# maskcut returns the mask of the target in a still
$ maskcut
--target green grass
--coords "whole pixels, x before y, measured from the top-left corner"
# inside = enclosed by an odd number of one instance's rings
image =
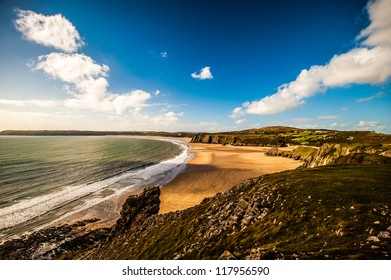
[[[294,154],[298,154],[302,156],[302,157],[306,157],[314,155],[317,151],[318,149],[313,147],[305,146],[298,146],[293,152]]]

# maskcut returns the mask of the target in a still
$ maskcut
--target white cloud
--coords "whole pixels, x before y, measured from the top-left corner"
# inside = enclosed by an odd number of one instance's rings
[[[340,116],[335,115],[332,115],[328,116],[318,116],[317,119],[322,120],[328,120],[340,118]]]
[[[41,70],[51,78],[68,83],[67,91],[72,94],[74,98],[68,99],[65,103],[67,107],[87,109],[99,112],[104,112],[108,113],[121,114],[129,110],[140,110],[144,105],[147,100],[151,98],[151,94],[141,90],[134,90],[125,94],[119,94],[109,93],[107,89],[109,84],[106,78],[109,67],[103,64],[99,65],[89,57],[83,54],[50,53],[52,54],[40,56],[37,63],[30,65],[36,70]]]
[[[48,100],[16,100],[0,99],[0,104],[5,105],[19,106],[21,107],[30,106],[49,107],[53,107],[59,105],[63,103],[62,101]]]
[[[109,71],[109,67],[105,65],[100,65],[96,63],[90,57],[82,54],[49,53],[51,54],[39,56],[37,63],[30,64],[34,69],[43,71],[51,78],[60,80],[75,85],[78,90],[84,93],[98,91],[101,93],[105,93],[108,85],[107,80],[102,77],[107,77],[107,72]]]
[[[238,107],[233,110],[231,115],[228,116],[232,118],[237,118],[246,114],[243,109],[242,107]]]
[[[45,46],[54,48],[68,53],[77,51],[79,47],[83,46],[84,42],[82,41],[78,32],[71,22],[66,19],[65,17],[60,14],[49,16],[47,16],[26,10],[18,10],[16,22],[15,21],[16,27],[24,36],[28,40]]]
[[[238,119],[240,120],[236,120],[235,123],[239,125],[240,124],[242,124],[246,122],[246,119]]]
[[[379,123],[376,121],[360,121],[357,125],[357,127],[376,127]]]
[[[151,96],[150,94],[144,91],[140,90],[134,90],[130,92],[125,94],[119,94],[107,93],[102,97],[92,94],[78,94],[74,96],[77,98],[69,99],[65,102],[65,105],[72,108],[89,109],[93,111],[120,115],[129,111],[140,111],[142,107],[146,106],[145,103]]]
[[[379,131],[383,131],[387,129],[388,127],[388,125],[380,123],[377,121],[359,121],[359,122],[356,126],[357,129],[362,130]]]
[[[165,58],[169,57],[168,56],[168,53],[165,51],[164,51],[160,53],[160,57]]]
[[[368,46],[380,46],[389,47],[391,44],[391,38],[390,34],[391,28],[390,12],[391,8],[391,1],[387,0],[378,0],[374,1],[370,1],[367,7],[369,16],[371,22],[369,26],[363,30],[361,32],[357,39],[365,39],[364,44]]]
[[[359,39],[367,38],[362,42],[362,46],[355,48],[344,54],[336,55],[330,60],[328,64],[321,66],[315,65],[308,70],[304,69],[297,77],[295,81],[280,86],[275,94],[263,98],[257,101],[243,103],[241,107],[235,108],[231,117],[237,117],[247,114],[273,114],[300,107],[305,104],[305,99],[317,94],[324,92],[331,87],[347,86],[351,84],[377,84],[385,82],[391,77],[391,17],[387,16],[391,6],[391,1],[387,0],[378,0],[368,4],[368,10],[371,21],[370,25],[360,33]]]
[[[156,116],[153,119],[154,123],[160,125],[164,126],[168,126],[176,123],[179,121],[179,117],[183,116],[184,114],[183,112],[177,113],[171,111],[162,115]]]
[[[362,98],[357,99],[356,102],[366,102],[374,99],[379,98],[386,96],[386,94],[382,92],[379,92],[373,95],[368,97]]]
[[[192,77],[195,79],[203,80],[208,79],[213,79],[212,73],[210,71],[210,67],[207,66],[207,67],[202,68],[198,74],[195,72],[191,74],[191,78]]]
[[[158,95],[161,93],[160,90],[155,90],[154,94],[157,96]]]

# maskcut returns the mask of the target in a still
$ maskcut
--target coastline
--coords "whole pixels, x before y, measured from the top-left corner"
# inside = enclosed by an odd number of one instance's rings
[[[72,224],[86,220],[98,220],[92,223],[88,223],[87,227],[91,230],[112,227],[120,216],[121,209],[124,203],[129,196],[140,194],[144,188],[151,186],[162,186],[172,181],[182,170],[184,165],[192,158],[190,153],[188,151],[191,138],[163,137],[161,136],[129,136],[135,138],[149,139],[172,142],[177,145],[184,145],[188,147],[185,151],[188,155],[188,159],[178,166],[173,167],[173,169],[159,173],[157,176],[162,177],[158,179],[148,178],[149,183],[137,186],[134,186],[128,189],[110,197],[92,206],[74,213],[59,219],[44,227],[59,226],[66,224]],[[169,161],[178,157],[178,156],[168,160]]]
[[[235,146],[216,144],[190,143],[190,138],[157,137],[143,137],[146,138],[168,141],[179,141],[184,143],[189,146],[189,153],[194,154],[193,158],[185,164],[185,168],[178,173],[175,178],[166,183],[159,181],[152,184],[161,186],[161,201],[159,214],[183,210],[194,206],[200,203],[204,198],[211,197],[220,192],[224,192],[236,184],[246,179],[263,175],[296,168],[303,163],[291,159],[276,157],[268,157],[263,154],[270,149],[269,147]],[[100,220],[88,225],[89,229],[95,229],[113,226],[119,217],[122,206],[125,201],[129,196],[140,194],[144,188],[151,185],[145,185],[145,186],[133,188],[82,211],[78,212],[56,222],[55,225],[68,224],[74,223],[83,220],[96,219]],[[294,147],[282,148],[291,151]]]

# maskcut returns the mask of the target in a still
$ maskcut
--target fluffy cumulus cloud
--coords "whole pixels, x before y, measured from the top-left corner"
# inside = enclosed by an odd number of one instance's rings
[[[242,106],[235,108],[232,113],[231,117],[239,117],[246,114],[273,114],[296,108],[301,106],[305,103],[305,99],[320,93],[325,92],[327,88],[345,86],[353,84],[377,84],[385,82],[391,77],[391,18],[388,13],[391,9],[391,1],[387,0],[377,0],[368,4],[367,8],[371,22],[369,26],[362,31],[356,39],[362,41],[360,46],[340,55],[336,55],[325,65],[320,66],[316,65],[307,70],[305,69],[297,76],[296,80],[280,86],[276,93],[256,101],[243,103]]]
[[[129,110],[139,110],[144,106],[146,101],[151,97],[151,94],[141,90],[136,90],[123,94],[108,93],[108,82],[106,78],[109,67],[103,64],[98,64],[91,58],[83,54],[50,53],[39,57],[37,62],[30,65],[36,70],[41,70],[51,78],[65,82],[67,91],[72,94],[74,98],[68,99],[65,103],[68,107],[86,109],[90,109],[96,111],[117,114],[121,114]]]
[[[42,45],[54,48],[68,53],[77,51],[79,47],[83,46],[84,44],[80,37],[79,33],[69,20],[60,14],[49,16],[47,16],[26,10],[19,10],[17,13],[17,18],[15,23],[16,27],[23,35],[26,39]]]
[[[210,70],[210,67],[206,66],[207,67],[202,68],[199,73],[194,72],[194,73],[191,74],[191,77],[195,79],[203,80],[208,79],[213,79],[213,76]]]

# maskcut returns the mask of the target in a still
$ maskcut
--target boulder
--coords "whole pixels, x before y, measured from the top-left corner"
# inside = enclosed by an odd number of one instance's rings
[[[279,151],[278,150],[277,146],[274,146],[264,154],[267,156],[277,156]]]
[[[390,238],[390,232],[386,231],[382,231],[376,236],[379,238]]]
[[[236,258],[233,254],[228,251],[224,251],[222,255],[219,258],[219,260],[236,260]]]

